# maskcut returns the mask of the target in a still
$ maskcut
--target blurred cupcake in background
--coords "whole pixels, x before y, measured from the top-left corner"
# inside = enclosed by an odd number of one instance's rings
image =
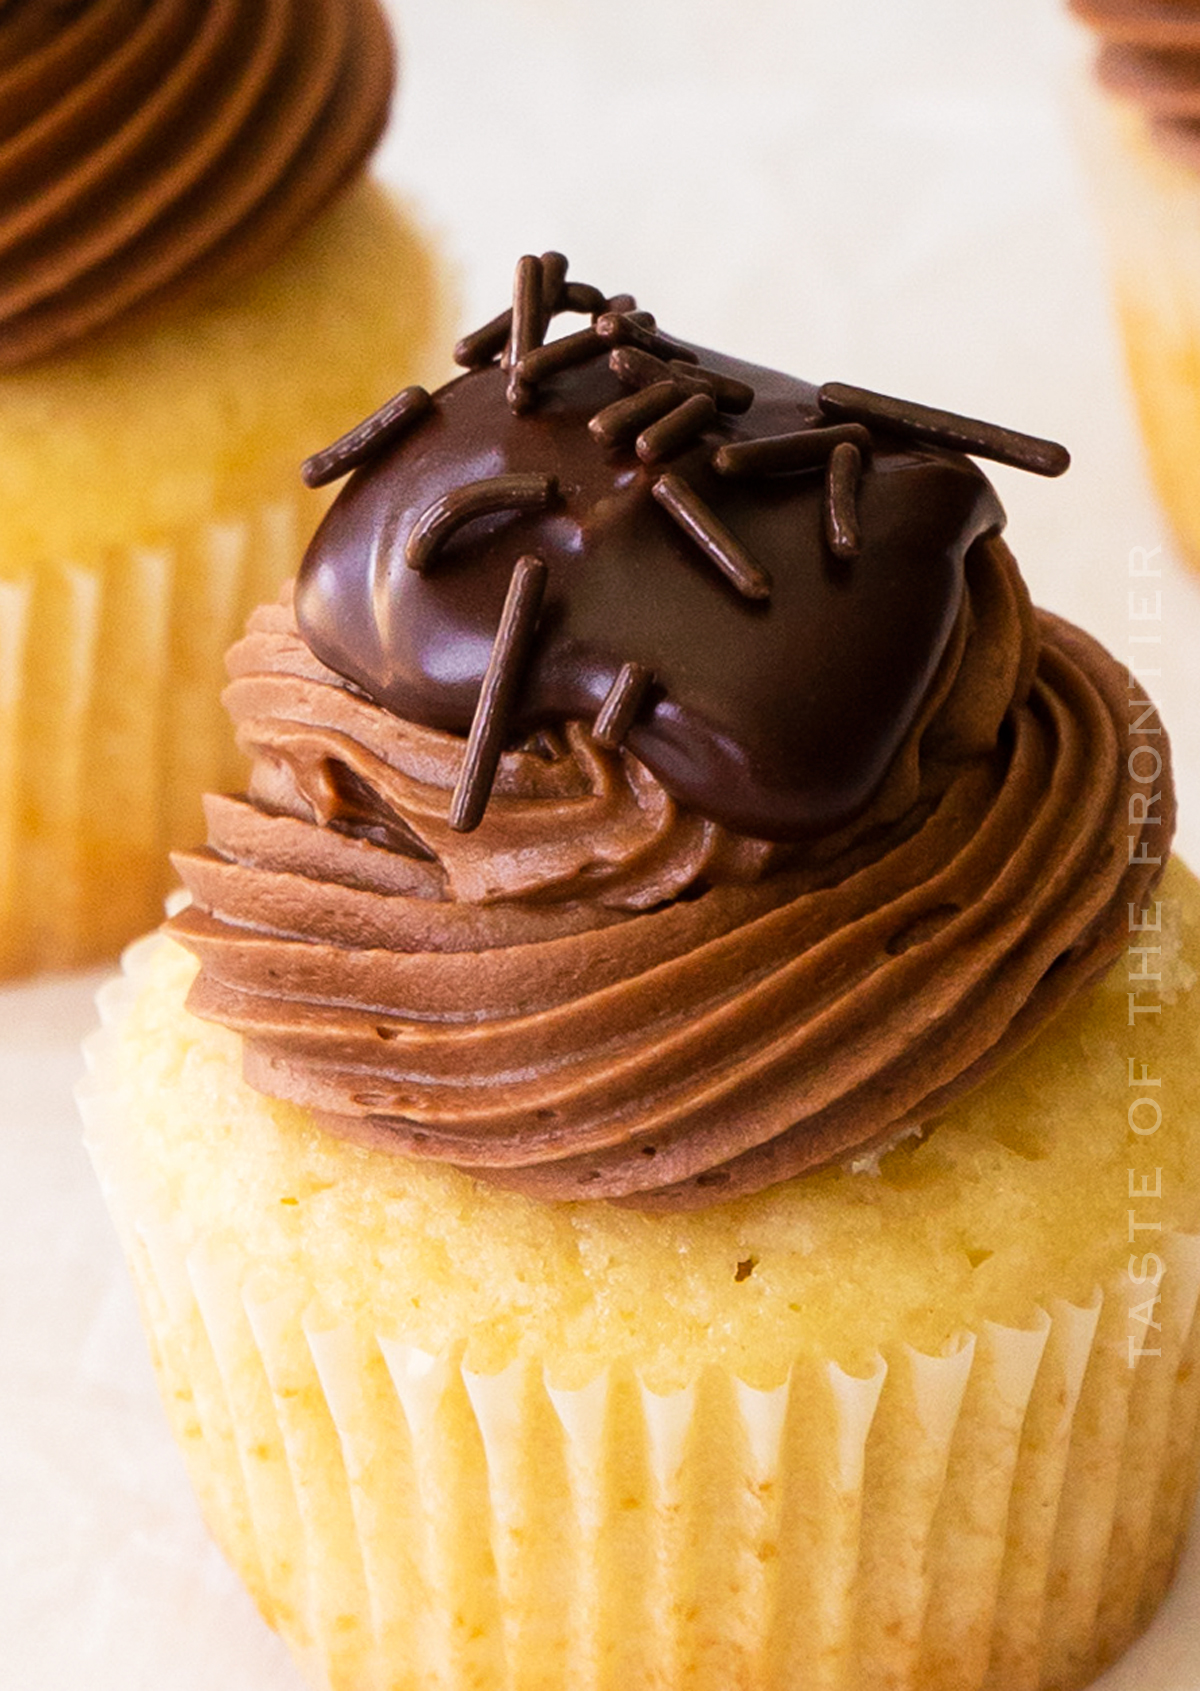
[[[1100,96],[1093,130],[1099,182],[1112,256],[1117,304],[1128,364],[1154,482],[1188,560],[1200,569],[1200,261],[1200,5],[1179,0],[1072,0],[1069,10],[1100,39],[1094,68]]]
[[[202,790],[239,782],[237,755],[218,701],[223,654],[252,606],[277,590],[325,501],[298,481],[302,459],[383,399],[397,379],[433,375],[438,293],[435,261],[409,216],[362,169],[386,122],[396,69],[393,45],[377,0],[235,0],[216,7],[199,0],[21,0],[0,14],[0,977],[107,956],[158,915],[166,882],[165,849],[197,834]]]

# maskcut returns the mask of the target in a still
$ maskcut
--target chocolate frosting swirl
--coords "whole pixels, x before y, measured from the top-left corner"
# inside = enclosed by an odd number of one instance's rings
[[[706,353],[667,393],[673,501],[701,503],[701,543],[658,502],[658,440],[622,434],[628,413],[600,327],[528,355],[519,340],[539,310],[531,259],[519,267],[508,370],[488,362],[431,398],[412,389],[313,462],[360,464],[311,548],[295,591],[257,613],[230,659],[229,707],[253,770],[245,796],[209,799],[209,846],[176,860],[193,900],[168,926],[201,960],[191,1007],[243,1034],[247,1079],[359,1142],[448,1162],[543,1199],[601,1198],[651,1209],[711,1204],[826,1165],[872,1157],[928,1120],[1019,1048],[1122,951],[1128,917],[1161,875],[1175,819],[1167,743],[1151,706],[1131,707],[1128,673],[1086,634],[1029,605],[989,482],[947,441],[1062,465],[1048,444],[840,386],[823,390]],[[467,822],[458,803],[503,651],[525,666],[509,677],[486,805]],[[630,340],[672,351],[651,321],[576,289],[575,301]],[[607,709],[624,658],[655,681],[611,734]],[[882,428],[830,424],[827,408],[886,418]]]
[[[0,10],[0,370],[55,352],[134,310],[174,298],[201,283],[214,286],[265,263],[331,199],[361,165],[384,128],[394,77],[393,48],[378,0],[12,0]]]
[[[1174,819],[1168,768],[1151,817],[1132,824],[1130,754],[1167,755],[1157,717],[1129,732],[1127,673],[1084,633],[1029,606],[1007,547],[990,537],[971,550],[961,634],[937,711],[910,734],[902,759],[915,782],[904,818],[887,821],[888,803],[798,860],[682,811],[631,753],[598,750],[582,723],[505,754],[495,795],[477,834],[457,835],[446,820],[461,739],[395,719],[320,664],[298,636],[288,604],[261,610],[231,658],[230,708],[255,767],[247,797],[209,799],[210,847],[177,860],[194,902],[168,926],[202,960],[192,1008],[245,1034],[247,1078],[260,1090],[310,1106],[334,1132],[411,1155],[436,1157],[544,1198],[604,1197],[648,1207],[701,1205],[886,1145],[931,1116],[1027,1041],[1059,1007],[1121,952],[1128,903],[1140,904],[1156,880]]]
[[[1200,168],[1200,7],[1191,0],[1069,0],[1072,13],[1095,32],[1101,41],[1096,62],[1097,79],[1107,91],[1132,102],[1144,111],[1151,133],[1164,151],[1192,168]]]

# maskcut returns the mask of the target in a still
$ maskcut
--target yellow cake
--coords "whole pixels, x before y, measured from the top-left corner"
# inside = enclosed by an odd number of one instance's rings
[[[0,609],[0,975],[111,956],[161,910],[166,849],[196,836],[203,790],[236,782],[240,767],[217,705],[222,655],[252,606],[280,585],[324,504],[298,481],[301,461],[387,397],[397,375],[430,376],[441,289],[428,243],[408,211],[362,176],[361,164],[386,115],[392,58],[380,14],[363,5],[326,40],[332,9],[309,44],[312,65],[286,45],[303,20],[282,16],[266,37],[255,9],[241,4],[208,19],[153,4],[135,22],[113,7],[62,24],[22,13],[0,26]],[[248,67],[256,81],[207,86],[226,59]]]
[[[210,1526],[263,1609],[301,1656],[328,1653],[334,1686],[477,1684],[521,1684],[975,1684],[981,1663],[1014,1686],[1082,1683],[1146,1624],[1173,1569],[1195,1465],[1200,1260],[1200,1013],[1200,884],[1178,864],[1165,885],[1163,1017],[1131,1039],[1124,965],[1071,1007],[1032,1048],[941,1118],[925,1142],[890,1152],[877,1172],[826,1171],[711,1210],[653,1217],[598,1204],[551,1205],[489,1189],[463,1174],[334,1141],[302,1109],[265,1100],[241,1079],[239,1038],[185,1011],[195,961],[167,938],[142,941],[105,997],[86,1101],[90,1143],[129,1253],[165,1402]],[[1161,1101],[1164,1126],[1151,1140],[1130,1137],[1125,1094]],[[1163,1088],[1128,1089],[1131,1046]],[[684,1558],[670,1576],[690,1598],[673,1604],[658,1558]],[[382,1677],[379,1651],[410,1666]],[[1148,1229],[1128,1244],[1129,1211]],[[968,1516],[972,1574],[962,1567]],[[1135,1184],[1163,1197],[1131,1200]]]
[[[1050,443],[831,383],[821,390],[671,341],[634,303],[569,284],[550,253],[519,265],[511,316],[460,343],[463,378],[392,415],[312,542],[295,586],[258,611],[231,656],[227,703],[254,768],[246,794],[209,800],[209,845],[176,858],[190,894],[105,992],[83,1097],[89,1145],[133,1270],[166,1405],[212,1531],[315,1685],[346,1691],[646,1687],[1074,1691],[1144,1628],[1171,1579],[1195,1489],[1200,1378],[1199,882],[1168,853],[1174,801],[1163,729],[1117,663],[1079,631],[1028,606],[991,487],[962,450],[1056,473],[1066,456]],[[861,659],[892,663],[885,720]],[[563,308],[593,317],[574,337],[543,341]],[[820,692],[799,685],[816,650],[834,654]],[[885,773],[857,780],[895,727]],[[789,719],[767,709],[777,683],[795,700]]]

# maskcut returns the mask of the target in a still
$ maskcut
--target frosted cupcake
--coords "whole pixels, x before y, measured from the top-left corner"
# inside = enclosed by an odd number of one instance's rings
[[[1187,559],[1200,568],[1200,485],[1195,468],[1200,445],[1200,410],[1196,374],[1200,364],[1200,11],[1188,4],[1147,4],[1132,0],[1070,0],[1071,12],[1100,36],[1095,72],[1100,90],[1090,128],[1100,202],[1107,221],[1118,312],[1132,384],[1154,483]]]
[[[278,6],[114,3],[5,7],[0,22],[0,975],[112,954],[162,908],[164,848],[196,837],[201,791],[242,778],[216,699],[222,655],[253,605],[279,588],[322,509],[320,496],[296,487],[295,463],[382,400],[398,375],[427,373],[435,294],[431,260],[410,221],[361,169],[385,122],[394,71],[392,46],[375,0]]]
[[[329,475],[358,464],[289,587],[231,652],[227,703],[254,768],[248,793],[209,801],[209,847],[177,859],[192,901],[129,955],[125,979],[108,991],[85,1099],[91,1149],[130,1256],[166,1401],[212,1530],[316,1684],[350,1688],[605,1686],[1070,1687],[1081,1685],[1146,1625],[1171,1575],[1193,1491],[1199,1392],[1200,1114],[1195,1087],[1200,887],[1169,855],[1174,803],[1162,725],[1117,662],[1079,630],[1030,606],[978,455],[1056,474],[1067,460],[1051,443],[837,385],[816,387],[669,340],[634,302],[572,283],[551,253],[519,265],[512,309],[458,348],[467,373],[432,396],[412,390],[318,463]],[[592,322],[545,342],[564,308]]]

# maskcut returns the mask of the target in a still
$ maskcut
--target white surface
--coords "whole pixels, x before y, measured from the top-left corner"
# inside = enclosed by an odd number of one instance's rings
[[[841,379],[913,396],[1066,440],[1076,465],[1061,483],[999,472],[1012,542],[1038,601],[1074,617],[1127,657],[1127,558],[1131,548],[1164,545],[1164,675],[1153,683],[1177,745],[1184,852],[1200,863],[1200,714],[1193,709],[1193,654],[1200,653],[1200,585],[1173,564],[1163,521],[1145,485],[1110,318],[1102,257],[1070,131],[1069,90],[1077,47],[1053,0],[965,6],[958,0],[840,0],[835,6],[788,0],[396,0],[406,58],[397,122],[384,150],[385,172],[413,198],[458,265],[466,327],[497,310],[519,252],[561,246],[579,277],[635,292],[675,333],[822,379]],[[205,1538],[159,1413],[126,1279],[82,1151],[70,1095],[94,982],[78,979],[0,991],[0,1686],[29,1691],[297,1691],[299,1678]],[[1121,1691],[1200,1691],[1200,1553],[1194,1552],[1166,1612],[1146,1641],[1105,1683]]]

